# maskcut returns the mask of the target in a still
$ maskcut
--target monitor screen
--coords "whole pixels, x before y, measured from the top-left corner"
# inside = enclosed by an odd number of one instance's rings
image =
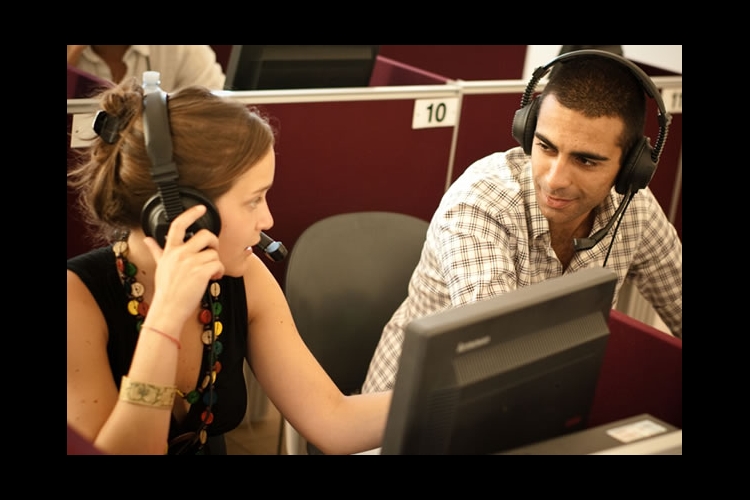
[[[604,268],[591,268],[551,279],[497,296],[443,311],[414,320],[407,326],[382,447],[381,454],[490,454],[529,444],[585,429],[609,335],[608,322],[616,281],[615,272]]]
[[[234,45],[231,50],[226,72],[225,90],[271,90],[350,87],[368,87],[379,48],[379,45]]]

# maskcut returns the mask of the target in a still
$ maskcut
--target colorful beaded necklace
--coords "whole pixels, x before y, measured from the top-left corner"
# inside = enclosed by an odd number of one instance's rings
[[[217,400],[215,385],[217,375],[221,370],[221,363],[217,360],[223,349],[223,344],[217,339],[224,328],[219,318],[223,307],[218,299],[221,289],[219,282],[211,280],[203,297],[199,314],[199,320],[203,326],[201,337],[204,347],[205,363],[206,369],[196,388],[185,394],[178,389],[177,393],[191,405],[202,399],[207,408],[201,413],[201,423],[196,431],[182,434],[172,439],[168,445],[168,454],[203,454],[205,444],[208,438],[207,429],[214,419],[212,408]],[[150,305],[144,299],[145,287],[137,281],[137,267],[127,259],[128,250],[127,233],[113,245],[117,269],[127,297],[127,312],[136,318],[136,333],[139,334]]]

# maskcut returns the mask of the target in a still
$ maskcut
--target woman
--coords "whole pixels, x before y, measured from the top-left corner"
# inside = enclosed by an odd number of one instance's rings
[[[229,98],[214,96],[207,88],[191,86],[168,95],[168,120],[180,193],[198,193],[198,200],[174,218],[163,236],[150,224],[149,212],[159,188],[151,174],[152,165],[144,138],[144,89],[132,78],[103,93],[95,127],[99,134],[80,167],[69,173],[69,184],[79,190],[84,213],[108,244],[67,261],[67,424],[102,451],[111,454],[224,454],[223,434],[240,424],[247,406],[242,363],[246,358],[263,390],[288,421],[309,441],[328,454],[348,454],[380,447],[391,393],[347,396],[341,393],[311,354],[297,332],[288,305],[277,281],[251,249],[274,223],[266,199],[275,177],[274,131],[257,112]],[[217,232],[206,229],[218,222]]]

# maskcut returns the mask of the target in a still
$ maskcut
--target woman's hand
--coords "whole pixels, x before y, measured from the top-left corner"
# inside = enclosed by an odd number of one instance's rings
[[[172,222],[165,240],[164,250],[160,247],[154,238],[146,236],[144,243],[149,249],[156,263],[154,296],[151,303],[151,310],[157,307],[167,311],[170,318],[183,324],[199,305],[210,279],[220,279],[224,272],[224,266],[219,259],[218,248],[218,237],[207,229],[200,230],[188,240],[184,241],[187,229],[202,216],[206,213],[206,206],[197,204],[187,209]]]

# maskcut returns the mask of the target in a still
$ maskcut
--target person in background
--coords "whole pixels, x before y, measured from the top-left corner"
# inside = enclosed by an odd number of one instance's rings
[[[625,280],[630,279],[675,336],[682,337],[682,242],[649,187],[620,195],[615,184],[623,165],[643,143],[647,106],[643,84],[617,55],[598,55],[569,57],[553,66],[554,73],[537,99],[537,118],[528,131],[529,155],[522,146],[489,155],[471,164],[446,192],[432,218],[421,257],[410,281],[408,295],[387,323],[372,358],[362,392],[367,393],[391,389],[395,383],[406,325],[412,320],[439,311],[488,298],[586,268],[606,266],[618,275],[613,305]],[[574,247],[574,239],[591,238],[609,224],[619,206],[626,206],[621,222],[605,232],[606,236],[589,249]],[[621,203],[632,194],[629,205]]]
[[[344,396],[302,342],[279,283],[252,249],[274,222],[266,199],[275,177],[274,132],[264,117],[246,105],[197,86],[188,86],[168,95],[167,105],[177,189],[185,206],[171,222],[162,242],[151,215],[160,215],[159,198],[174,191],[155,182],[150,157],[154,123],[143,119],[158,94],[147,93],[133,77],[99,95],[100,109],[93,124],[96,134],[83,163],[69,173],[68,182],[77,192],[86,217],[107,244],[67,260],[67,419],[69,428],[106,454],[226,454],[224,435],[242,422],[247,406],[243,364],[246,359],[266,395],[300,434],[327,454],[348,454],[380,447],[390,401],[390,393]]]
[[[223,90],[225,78],[221,65],[217,61],[215,51],[208,45],[67,45],[67,63],[81,70],[117,84],[128,78],[141,76],[144,71],[157,71],[161,73],[161,86],[165,91],[170,92],[189,85],[197,85],[204,86],[212,90]]]

